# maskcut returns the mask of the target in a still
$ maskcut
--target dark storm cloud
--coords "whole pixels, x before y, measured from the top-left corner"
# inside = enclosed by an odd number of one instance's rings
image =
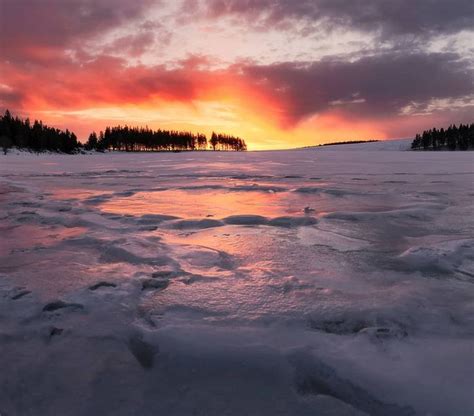
[[[299,63],[282,63],[264,66],[248,66],[240,68],[246,77],[251,79],[256,88],[262,88],[275,99],[284,104],[286,108],[287,124],[293,124],[307,116],[335,108],[349,109],[352,114],[361,116],[382,117],[398,114],[402,108],[414,102],[425,103],[432,99],[451,99],[474,94],[474,85],[473,72],[467,63],[454,54],[412,54],[392,53],[362,58],[354,62],[329,59],[303,65]]]
[[[302,22],[313,24],[324,24],[326,28],[337,27],[374,32],[379,32],[382,36],[401,35],[408,35],[421,36],[454,33],[464,29],[472,30],[474,26],[474,1],[469,0],[323,0],[206,0],[201,4],[207,16],[214,17],[229,15],[240,16],[250,23],[257,22],[269,28],[289,20],[298,20]],[[196,3],[196,0],[189,0],[188,4]]]

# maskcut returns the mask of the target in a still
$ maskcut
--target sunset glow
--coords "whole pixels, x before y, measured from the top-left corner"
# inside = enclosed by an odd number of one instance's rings
[[[351,2],[254,0],[243,2],[236,0],[185,0],[174,2],[151,0],[73,0],[69,1],[3,0],[0,4],[0,75],[0,109],[74,131],[84,141],[91,131],[103,129],[107,125],[126,124],[209,133],[214,130],[245,137],[250,149],[290,148],[334,141],[410,137],[422,129],[437,125],[472,121],[474,102],[471,1],[460,2],[455,13],[447,13],[442,7],[424,8],[423,2],[407,7],[404,15],[387,11],[390,2],[367,2],[367,9],[354,7]]]

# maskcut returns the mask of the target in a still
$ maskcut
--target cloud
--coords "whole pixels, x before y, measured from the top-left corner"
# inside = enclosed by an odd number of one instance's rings
[[[27,113],[36,111],[72,113],[103,108],[130,108],[134,106],[151,110],[196,105],[197,101],[232,108],[232,118],[250,124],[272,126],[275,138],[278,128],[287,131],[305,126],[331,128],[337,131],[337,125],[359,125],[363,132],[370,132],[372,122],[380,132],[386,126],[387,135],[408,131],[424,121],[471,121],[474,92],[473,64],[468,55],[462,56],[462,45],[447,54],[443,45],[434,50],[426,46],[430,38],[453,40],[463,30],[466,47],[474,24],[474,2],[470,0],[351,0],[185,0],[182,7],[167,2],[161,9],[159,0],[0,0],[0,74],[0,107]],[[332,31],[324,55],[311,55],[315,35]],[[292,39],[301,55],[294,59],[280,52],[291,49],[285,38]],[[244,32],[242,43],[233,43],[228,40]],[[198,49],[192,37],[203,39],[203,48]],[[230,59],[226,55],[226,48],[235,48]],[[270,56],[265,60],[259,59],[264,52]],[[348,48],[350,42],[356,42],[355,49]],[[207,55],[218,49],[217,56]],[[256,41],[265,46],[255,47]]]
[[[108,44],[103,48],[103,52],[114,54],[118,51],[123,55],[133,58],[138,57],[141,55],[153,45],[155,41],[155,34],[151,31],[144,31],[133,34],[118,37]]]
[[[0,63],[0,70],[8,81],[8,90],[2,94],[4,105],[14,108],[61,109],[77,109],[98,106],[145,104],[156,104],[167,101],[171,102],[175,101],[186,102],[206,96],[233,83],[229,80],[232,74],[226,71],[197,70],[195,59],[187,60],[175,68],[170,69],[162,65],[148,66],[141,65],[129,66],[127,59],[105,55],[83,60],[79,65],[76,56],[64,56],[57,58],[51,66],[36,66],[33,73],[28,66],[21,66],[8,63]],[[15,97],[10,102],[7,97]]]
[[[6,107],[16,108],[20,106],[23,98],[21,91],[17,90],[6,84],[0,84],[0,107]]]
[[[457,32],[464,29],[472,30],[474,26],[474,3],[470,0],[392,0],[388,1],[374,0],[254,0],[204,0],[200,2],[196,0],[188,0],[186,7],[194,13],[200,10],[202,14],[211,18],[216,18],[228,15],[242,18],[248,23],[259,24],[271,29],[288,21],[299,21],[306,24],[313,25],[319,24],[329,28],[334,26],[363,31],[378,32],[384,37],[399,35],[429,36]]]
[[[288,62],[264,66],[246,66],[241,69],[254,86],[262,89],[285,107],[284,122],[290,126],[311,115],[329,110],[334,104],[344,107],[354,115],[377,117],[385,117],[398,114],[405,107],[411,103],[423,103],[435,99],[455,98],[474,94],[474,83],[473,72],[468,62],[461,60],[456,54],[440,53],[433,54],[392,52],[364,58],[352,62],[330,59],[305,64]]]
[[[2,51],[3,58],[11,60],[28,58],[36,60],[47,60],[52,56],[95,36],[117,27],[126,22],[140,17],[152,4],[157,4],[155,0],[53,0],[1,0],[0,5],[0,47]]]
[[[129,67],[126,59],[101,56],[79,65],[71,58],[64,57],[51,67],[38,67],[33,75],[25,68],[4,64],[0,68],[8,80],[9,90],[3,93],[3,102],[18,107],[19,99],[21,107],[52,108],[85,108],[97,106],[136,104],[151,105],[168,101],[191,102],[195,100],[239,100],[257,108],[265,101],[266,109],[261,111],[275,119],[281,127],[290,128],[308,117],[330,111],[344,111],[353,117],[374,118],[384,118],[401,114],[415,104],[419,108],[434,100],[451,102],[455,99],[474,95],[474,83],[473,72],[468,63],[455,54],[441,53],[432,54],[392,52],[369,57],[364,57],[352,62],[336,59],[329,59],[301,64],[293,62],[259,65],[244,61],[224,69],[212,70],[206,66],[207,58],[202,56],[191,56],[172,69],[162,65],[150,66],[138,65]],[[26,90],[25,85],[32,86]]]

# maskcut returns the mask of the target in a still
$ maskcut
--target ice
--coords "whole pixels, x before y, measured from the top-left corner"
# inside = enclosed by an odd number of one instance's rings
[[[10,415],[156,415],[468,415],[474,411],[474,187],[473,152],[408,152],[409,140],[286,151],[234,153],[218,152],[136,154],[112,153],[73,156],[16,152],[0,156],[0,414]]]

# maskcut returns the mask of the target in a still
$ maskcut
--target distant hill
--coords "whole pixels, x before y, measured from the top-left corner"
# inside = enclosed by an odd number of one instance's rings
[[[377,142],[381,140],[354,140],[352,141],[343,141],[327,143],[321,144],[317,146],[333,146],[340,145],[355,144],[368,143]],[[313,147],[315,146],[310,146]]]
[[[314,151],[404,151],[410,149],[412,139],[397,139],[395,140],[367,141],[363,142],[341,143],[334,145],[312,146],[304,148]]]

